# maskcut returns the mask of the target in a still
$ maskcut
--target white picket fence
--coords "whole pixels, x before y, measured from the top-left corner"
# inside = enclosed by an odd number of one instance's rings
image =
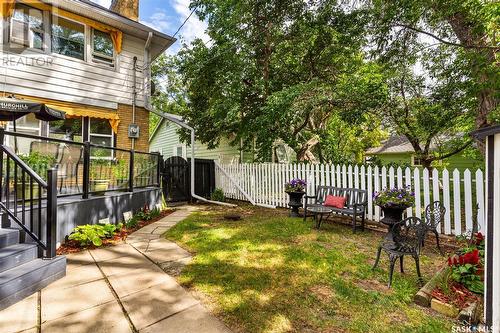
[[[247,194],[255,203],[279,207],[287,207],[288,196],[284,191],[284,184],[294,178],[299,178],[307,181],[307,194],[314,195],[316,186],[322,185],[363,189],[368,191],[368,205],[367,216],[369,220],[380,221],[381,217],[381,209],[375,205],[371,200],[373,193],[388,188],[401,188],[405,186],[411,186],[415,193],[415,207],[408,209],[407,215],[422,218],[427,205],[434,201],[441,201],[446,209],[444,221],[440,227],[441,233],[449,235],[461,235],[468,231],[472,230],[473,220],[473,206],[478,205],[477,218],[479,230],[483,230],[484,218],[484,191],[485,185],[483,173],[479,168],[473,175],[469,169],[462,172],[456,169],[451,173],[447,170],[439,171],[435,168],[431,173],[426,169],[394,168],[362,166],[319,164],[297,164],[256,163],[252,164],[236,164],[216,165],[216,186],[224,191],[226,197],[239,200],[248,200]],[[240,190],[228,177],[234,180],[245,193]]]

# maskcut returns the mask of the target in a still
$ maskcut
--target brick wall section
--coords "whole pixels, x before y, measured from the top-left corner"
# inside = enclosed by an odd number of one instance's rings
[[[128,136],[128,127],[132,122],[132,105],[127,105],[119,104],[118,109],[118,113],[120,118],[120,122],[116,139],[116,144],[117,148],[126,149],[131,149],[131,140]],[[140,137],[136,140],[135,145],[135,151],[148,152],[149,150],[149,112],[145,109],[137,106],[136,111],[136,116],[135,123],[139,125],[140,129]]]

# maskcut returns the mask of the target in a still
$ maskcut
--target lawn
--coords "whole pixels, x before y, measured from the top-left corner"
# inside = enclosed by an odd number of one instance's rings
[[[361,233],[352,234],[350,227],[340,223],[325,223],[320,231],[312,229],[312,222],[296,218],[287,218],[285,210],[273,210],[246,206],[233,209],[218,207],[208,207],[202,212],[195,213],[168,231],[166,237],[174,241],[195,254],[193,261],[184,270],[179,278],[180,283],[202,295],[213,312],[236,332],[438,332],[450,332],[453,322],[428,310],[414,305],[411,300],[418,289],[414,263],[411,258],[405,258],[405,275],[395,272],[392,290],[386,287],[388,262],[384,255],[378,270],[372,271],[377,245],[383,234],[372,230]],[[421,258],[423,275],[426,281],[445,263],[444,258],[439,256],[432,243],[428,243]],[[223,215],[229,211],[236,211],[243,214],[243,220],[235,222],[224,220]]]

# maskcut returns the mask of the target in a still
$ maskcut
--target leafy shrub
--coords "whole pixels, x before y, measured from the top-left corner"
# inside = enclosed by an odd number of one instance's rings
[[[211,196],[211,200],[214,201],[224,202],[225,200],[225,196],[223,191],[221,188],[217,188],[212,192]]]
[[[127,229],[133,229],[137,227],[139,223],[140,220],[136,217],[138,216],[133,216],[133,217],[129,219],[129,220],[125,222],[125,225]]]
[[[123,226],[121,223],[117,225],[111,224],[107,224],[85,225],[76,227],[69,236],[68,238],[75,241],[79,242],[80,246],[84,247],[88,246],[92,244],[97,247],[102,246],[102,240],[106,238],[112,238],[115,233],[121,229]]]
[[[135,216],[136,217],[140,220],[147,221],[149,221],[161,215],[161,210],[157,208],[150,210],[149,207],[145,206],[143,209],[138,212]]]

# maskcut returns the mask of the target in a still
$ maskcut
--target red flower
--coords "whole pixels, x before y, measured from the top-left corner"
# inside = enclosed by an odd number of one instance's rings
[[[477,232],[479,233],[476,233],[475,238],[474,236],[476,245],[480,245],[485,239],[483,234],[481,232]]]
[[[453,266],[452,258],[450,257],[448,257],[448,264],[450,267]]]

